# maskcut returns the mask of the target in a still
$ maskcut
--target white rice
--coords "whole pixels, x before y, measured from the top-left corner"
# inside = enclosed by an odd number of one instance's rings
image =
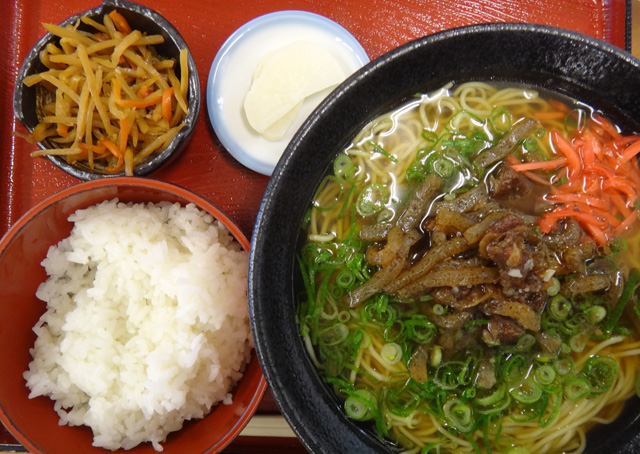
[[[113,200],[74,213],[69,219],[75,224],[69,237],[51,248],[42,264],[50,277],[38,288],[37,297],[47,303],[47,309],[34,328],[38,338],[30,352],[33,358],[24,376],[31,391],[29,397],[50,396],[62,424],[91,426],[94,436],[93,445],[111,450],[131,448],[149,440],[159,452],[168,433],[181,429],[184,421],[204,417],[217,403],[230,404],[232,387],[241,377],[253,347],[248,315],[247,288],[248,255],[221,224],[192,204],[185,207],[175,204],[126,204]]]

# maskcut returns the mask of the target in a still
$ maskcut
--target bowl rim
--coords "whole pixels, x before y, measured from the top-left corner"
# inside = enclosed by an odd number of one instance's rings
[[[256,347],[264,373],[273,395],[287,421],[310,452],[343,453],[346,447],[356,453],[390,452],[382,442],[342,414],[306,353],[295,318],[296,303],[292,281],[295,270],[295,240],[300,234],[300,228],[290,227],[279,218],[284,205],[288,210],[287,224],[299,226],[309,202],[302,208],[296,207],[297,195],[292,195],[291,187],[301,188],[304,183],[310,190],[294,191],[312,194],[320,180],[314,177],[328,167],[329,160],[311,156],[308,152],[312,142],[320,138],[318,130],[327,123],[325,118],[336,106],[353,107],[348,98],[351,93],[363,94],[364,90],[359,90],[366,80],[382,81],[378,73],[404,59],[414,51],[427,47],[436,47],[450,40],[465,39],[467,43],[475,36],[488,33],[503,32],[565,41],[576,46],[585,46],[598,53],[609,56],[640,73],[640,61],[624,50],[605,42],[579,32],[545,25],[521,23],[491,23],[471,25],[449,29],[416,39],[400,46],[371,61],[334,90],[309,117],[293,138],[275,169],[267,186],[254,228],[249,273],[249,300]],[[628,442],[640,444],[640,414],[632,421],[636,431],[622,430],[615,434],[615,449],[624,449],[623,444]],[[347,140],[351,140],[357,131],[376,116],[390,109],[373,107],[364,113],[359,125]],[[557,76],[577,88],[595,91],[594,86],[580,87],[581,80],[572,80],[566,73]],[[278,244],[273,237],[278,232],[294,246]],[[349,142],[339,144],[333,152],[328,152],[332,159]],[[290,361],[283,362],[278,355],[284,348]],[[314,147],[319,153],[327,143],[323,142]],[[613,452],[613,446],[601,447],[607,452]],[[628,101],[623,109],[634,110]],[[297,380],[288,380],[286,375],[295,375]],[[425,76],[425,81],[436,76],[432,73]],[[280,264],[274,269],[275,257]],[[503,80],[514,82],[515,78]],[[637,84],[634,88],[640,92]]]
[[[189,110],[184,120],[184,126],[164,150],[148,159],[134,168],[134,176],[145,176],[157,170],[162,166],[172,161],[185,147],[193,133],[200,114],[202,98],[200,87],[200,82],[194,58],[185,40],[175,26],[158,12],[144,5],[126,0],[104,0],[99,6],[74,14],[58,24],[62,26],[74,23],[83,16],[98,16],[114,10],[122,10],[149,18],[156,23],[166,37],[164,42],[181,49],[187,49],[187,64],[189,71],[188,79],[189,83],[187,106]],[[13,106],[14,114],[22,126],[30,132],[34,129],[35,125],[30,125],[25,117],[22,99],[22,93],[25,89],[22,82],[37,64],[39,53],[54,37],[50,32],[46,32],[32,47],[23,61],[17,74],[13,95]],[[89,180],[125,176],[124,171],[111,174],[105,173],[97,173],[69,164],[62,156],[48,155],[45,157],[56,166],[67,173],[81,180]],[[47,148],[41,141],[36,144],[41,149]]]
[[[0,239],[0,259],[4,254],[6,249],[14,240],[19,233],[28,225],[30,221],[52,205],[62,202],[69,197],[85,192],[111,187],[141,188],[155,190],[184,199],[184,204],[193,203],[201,210],[205,211],[227,228],[230,233],[246,252],[250,252],[250,241],[236,221],[215,204],[203,196],[191,190],[177,184],[152,178],[134,177],[121,177],[84,181],[68,187],[53,194],[37,203],[23,214]],[[256,362],[253,368],[255,386],[251,387],[251,398],[237,417],[234,424],[222,438],[215,440],[211,440],[211,446],[201,453],[218,452],[228,446],[242,431],[255,413],[267,389],[267,383],[257,358],[257,353],[254,348],[251,359],[244,371],[242,380],[246,375],[249,364]],[[20,428],[16,426],[0,401],[0,421],[15,438],[27,449],[31,452],[45,454],[39,446],[24,434]],[[212,407],[212,412],[219,405],[224,405],[221,402]],[[237,383],[231,391],[233,395],[237,388]],[[192,421],[197,423],[203,419]],[[178,434],[180,430],[172,433]]]

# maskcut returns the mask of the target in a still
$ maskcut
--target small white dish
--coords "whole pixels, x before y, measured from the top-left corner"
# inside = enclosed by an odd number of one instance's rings
[[[210,70],[207,87],[207,105],[210,121],[222,145],[243,165],[261,174],[270,175],[292,137],[308,116],[329,93],[332,89],[326,89],[306,99],[296,120],[281,140],[277,141],[266,140],[249,126],[243,107],[244,99],[251,86],[253,75],[258,63],[267,52],[277,49],[296,41],[303,40],[323,45],[334,57],[342,67],[347,77],[367,63],[369,58],[359,42],[344,28],[332,20],[314,13],[293,10],[270,13],[259,17],[243,25],[228,38],[217,53]]]

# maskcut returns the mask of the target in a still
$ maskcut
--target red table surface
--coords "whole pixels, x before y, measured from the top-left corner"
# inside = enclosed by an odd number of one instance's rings
[[[627,35],[631,1],[621,0],[385,0],[233,0],[139,0],[171,21],[184,37],[195,59],[200,79],[203,99],[200,115],[193,138],[185,152],[167,168],[157,171],[152,177],[182,185],[206,197],[234,218],[247,235],[251,234],[268,178],[243,167],[222,146],[210,124],[206,109],[206,84],[211,64],[218,50],[230,34],[245,23],[263,14],[281,10],[305,10],[323,15],[342,25],[358,39],[371,59],[413,39],[442,30],[464,25],[493,22],[526,22],[557,26],[581,32],[627,49],[630,43]],[[18,70],[28,51],[44,33],[43,22],[58,23],[70,16],[98,6],[98,1],[82,0],[49,1],[37,0],[4,0],[0,22],[0,63],[0,158],[0,236],[33,205],[56,192],[79,182],[45,160],[33,159],[28,156],[33,147],[14,135],[14,131],[25,132],[13,117],[12,97]],[[306,451],[297,439],[259,437],[240,437],[227,448],[226,452],[295,453]],[[0,451],[21,448],[5,429],[0,427]],[[278,408],[268,391],[258,410],[259,414],[278,413]]]

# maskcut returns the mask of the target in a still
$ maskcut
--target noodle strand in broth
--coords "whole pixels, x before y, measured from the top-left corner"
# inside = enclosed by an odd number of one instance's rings
[[[640,187],[640,172],[635,157],[639,137],[625,136],[598,112],[583,104],[529,88],[470,82],[418,96],[368,124],[336,159],[332,171],[320,184],[305,220],[307,239],[298,253],[305,290],[297,309],[301,335],[322,377],[333,389],[347,416],[407,453],[580,453],[587,448],[586,432],[596,424],[611,424],[620,414],[626,401],[639,390],[640,241],[635,188]]]

